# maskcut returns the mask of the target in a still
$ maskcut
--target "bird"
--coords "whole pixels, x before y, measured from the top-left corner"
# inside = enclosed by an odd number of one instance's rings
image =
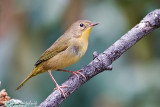
[[[24,79],[16,89],[17,90],[23,86],[29,79],[41,73],[48,72],[48,73],[57,87],[54,89],[58,89],[65,98],[65,92],[61,89],[68,86],[62,86],[58,85],[58,84],[54,78],[51,73],[51,71],[58,71],[69,72],[73,74],[71,75],[75,75],[79,78],[78,74],[85,78],[85,77],[81,72],[80,74],[81,69],[77,71],[71,71],[62,69],[75,63],[82,58],[82,57],[85,53],[88,47],[88,39],[91,31],[93,27],[99,24],[100,23],[94,23],[88,20],[79,20],[75,22],[64,32],[64,34],[57,39],[47,50],[43,53],[35,64],[35,67],[25,80]]]

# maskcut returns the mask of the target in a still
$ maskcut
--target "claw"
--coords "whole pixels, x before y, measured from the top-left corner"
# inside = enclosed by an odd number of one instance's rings
[[[61,69],[57,69],[57,71],[69,72],[73,74],[70,76],[75,75],[76,75],[76,76],[79,80],[79,75],[77,74],[80,74],[86,81],[86,77],[79,71],[82,71],[82,69],[81,69],[77,71],[70,71]]]
[[[69,87],[67,86],[61,86],[57,85],[56,88],[53,89],[56,90],[58,89],[60,92],[61,93],[62,93],[64,98],[66,98],[66,95],[62,89],[63,88]]]
[[[86,81],[86,77],[80,72],[81,70],[77,71],[74,71],[73,70],[72,75],[76,75],[79,80],[79,78],[78,74],[80,74]]]
[[[66,98],[66,96],[63,90],[61,89],[69,86],[59,86],[55,79],[54,78],[51,73],[51,70],[48,70],[48,72],[53,81],[56,85],[56,89],[55,87],[54,90],[58,89],[60,92],[61,93],[63,94],[64,98]]]
[[[61,86],[57,85],[59,86],[54,88],[55,91],[56,89],[57,91],[58,87],[63,88],[67,88],[68,86],[67,85],[63,86]]]

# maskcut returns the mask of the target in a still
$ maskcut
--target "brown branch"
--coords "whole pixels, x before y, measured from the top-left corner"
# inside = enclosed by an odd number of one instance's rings
[[[63,88],[64,92],[67,94],[67,98],[70,95],[83,84],[93,77],[99,73],[103,72],[105,70],[109,70],[113,68],[110,65],[117,59],[126,51],[130,48],[142,38],[155,29],[160,27],[160,9],[156,9],[145,16],[141,22],[134,27],[124,35],[106,50],[102,53],[99,56],[98,53],[94,52],[94,60],[91,62],[86,66],[85,66],[81,72],[83,74],[86,76],[87,80],[83,80],[85,79],[82,77],[78,80],[76,76],[73,76],[71,77],[62,84],[62,85],[66,85],[68,86],[67,88]],[[43,101],[40,105],[40,107],[56,107],[60,105],[65,99],[60,93],[58,90],[56,90],[50,94],[45,101]]]

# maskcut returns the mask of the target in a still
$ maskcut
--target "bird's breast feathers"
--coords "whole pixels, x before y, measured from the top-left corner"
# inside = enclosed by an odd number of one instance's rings
[[[46,66],[46,69],[53,69],[51,70],[61,69],[71,65],[75,63],[79,60],[81,59],[81,58],[85,53],[87,49],[88,45],[85,45],[79,41],[77,41],[75,40],[74,44],[70,44],[70,46],[68,46],[68,48],[62,52],[59,53],[47,61],[44,65],[45,68]]]

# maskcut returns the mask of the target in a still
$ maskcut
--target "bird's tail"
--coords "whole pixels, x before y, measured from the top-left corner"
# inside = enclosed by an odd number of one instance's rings
[[[21,83],[16,89],[17,90],[23,86],[28,80],[34,76],[35,76],[40,73],[41,73],[41,69],[37,66],[38,67],[35,67],[25,80],[22,82]]]

